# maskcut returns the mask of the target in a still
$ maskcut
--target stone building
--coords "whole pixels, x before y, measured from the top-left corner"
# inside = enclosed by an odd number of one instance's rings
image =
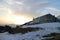
[[[54,15],[48,14],[40,17],[36,17],[38,18],[33,19],[33,23],[44,23],[49,22],[47,23],[52,22],[59,22],[59,21]]]
[[[25,25],[29,25],[38,24],[45,23],[56,22],[60,22],[60,20],[53,15],[49,14],[46,14],[46,15],[39,17],[35,18],[31,21],[24,24]]]

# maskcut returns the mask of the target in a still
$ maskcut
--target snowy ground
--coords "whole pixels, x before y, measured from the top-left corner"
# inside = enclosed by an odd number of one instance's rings
[[[19,34],[21,33],[17,34],[9,34],[8,32],[2,33],[0,33],[0,40],[41,40],[42,39],[42,35],[43,36],[50,33],[55,32],[59,33],[60,31],[60,30],[57,30],[56,27],[60,27],[60,23],[56,22],[57,23],[50,23],[40,24],[34,25],[24,26],[25,28],[28,27],[41,27],[46,28],[44,30],[40,30],[32,32],[29,32],[25,34]]]
[[[23,28],[30,27],[40,27],[48,29],[52,28],[50,29],[55,29],[56,27],[60,27],[60,22],[52,22],[54,23],[49,23],[39,24],[31,25],[27,25],[23,26]]]

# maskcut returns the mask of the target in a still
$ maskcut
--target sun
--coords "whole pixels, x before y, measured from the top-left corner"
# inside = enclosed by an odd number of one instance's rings
[[[25,23],[29,21],[30,20],[26,17],[21,15],[18,15],[14,14],[14,10],[13,13],[11,9],[8,9],[7,11],[8,15],[7,13],[6,16],[7,20],[11,21],[12,23],[20,25]]]
[[[9,19],[10,20],[15,24],[16,24],[20,25],[25,23],[29,21],[29,19],[25,17],[21,16],[13,16],[9,17]]]
[[[29,20],[27,20],[23,17],[15,17],[11,20],[16,24],[23,24],[28,21]]]
[[[6,8],[0,8],[2,9],[1,13],[2,11],[2,15],[0,17],[0,22],[6,24],[16,24],[20,25],[25,23],[31,20],[30,19],[30,18],[25,15],[19,14],[17,13],[16,15],[15,13],[12,9]],[[18,14],[18,15],[17,16],[17,14]]]

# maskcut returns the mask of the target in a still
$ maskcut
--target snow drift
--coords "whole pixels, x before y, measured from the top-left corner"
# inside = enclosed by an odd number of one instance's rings
[[[8,32],[2,33],[0,33],[0,40],[41,40],[42,39],[42,35],[43,36],[50,33],[57,32],[55,33],[60,33],[60,30],[56,29],[56,27],[60,27],[60,23],[59,22],[55,22],[53,23],[46,23],[42,24],[30,25],[23,26],[22,28],[31,27],[39,27],[46,28],[44,30],[40,30],[32,32],[30,32],[23,34],[20,33],[16,34],[9,34]]]

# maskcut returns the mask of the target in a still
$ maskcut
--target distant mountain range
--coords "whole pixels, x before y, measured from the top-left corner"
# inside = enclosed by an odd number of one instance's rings
[[[0,26],[4,26],[7,25],[13,28],[17,27],[16,26],[15,24],[0,24]]]

